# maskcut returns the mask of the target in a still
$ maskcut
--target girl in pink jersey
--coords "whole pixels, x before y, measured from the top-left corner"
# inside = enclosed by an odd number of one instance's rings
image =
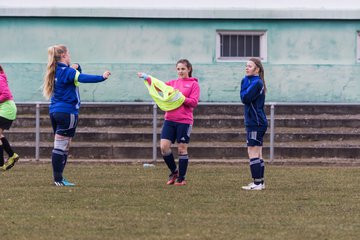
[[[14,152],[7,139],[4,135],[4,130],[9,130],[13,122],[16,118],[16,114],[17,110],[13,97],[8,85],[7,77],[1,65],[0,66],[0,170],[4,170],[4,171],[8,170],[13,167],[15,163],[19,160],[19,155]],[[5,163],[3,153],[4,149],[9,157]]]
[[[193,123],[193,110],[198,104],[200,93],[200,89],[197,78],[192,77],[192,73],[193,69],[191,63],[186,59],[180,59],[176,65],[176,70],[178,75],[178,79],[166,82],[167,85],[171,86],[175,89],[177,89],[185,96],[185,100],[181,106],[173,110],[165,112],[165,120],[162,128],[160,146],[163,158],[170,171],[170,174],[166,185],[172,185],[181,186],[186,185],[185,177],[186,175],[189,159],[188,154],[188,145],[190,141],[190,135]],[[175,139],[178,145],[178,150],[179,162],[177,168],[171,149],[171,144],[175,144]],[[145,79],[150,83],[151,79],[146,73],[138,73],[138,76]]]

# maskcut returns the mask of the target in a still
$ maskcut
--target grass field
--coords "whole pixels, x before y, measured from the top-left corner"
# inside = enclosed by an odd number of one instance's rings
[[[249,171],[247,165],[190,165],[188,173],[188,185],[183,187],[165,186],[168,172],[162,163],[154,168],[145,169],[140,165],[76,164],[69,163],[65,171],[66,177],[78,185],[72,188],[61,188],[52,186],[51,164],[30,164],[21,162],[9,171],[0,173],[1,187],[0,239],[132,239],[312,239],[359,239],[360,231],[360,168],[320,167],[292,167],[267,165],[266,174],[266,191],[241,191],[241,186],[249,182]]]

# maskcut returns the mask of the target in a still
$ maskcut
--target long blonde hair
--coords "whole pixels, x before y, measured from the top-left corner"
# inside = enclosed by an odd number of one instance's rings
[[[50,99],[53,93],[55,81],[55,79],[56,63],[61,59],[61,54],[63,54],[67,52],[67,47],[63,45],[55,45],[48,48],[48,62],[43,84],[43,95],[46,99]]]

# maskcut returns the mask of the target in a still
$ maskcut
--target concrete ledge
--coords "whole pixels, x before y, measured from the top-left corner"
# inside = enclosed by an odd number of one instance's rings
[[[307,166],[330,167],[360,167],[360,160],[355,159],[337,158],[312,158],[310,159],[276,159],[272,162],[268,162],[265,158],[266,165],[271,166]],[[106,159],[108,160],[100,159],[69,159],[68,163],[73,164],[92,164],[96,163],[107,164],[120,164],[137,165],[141,166],[145,163],[153,163],[154,165],[165,166],[165,165],[162,159],[159,159],[155,162],[149,159]],[[249,159],[191,159],[189,164],[194,164],[231,165],[248,165]],[[21,164],[49,164],[51,163],[50,159],[40,159],[38,162],[34,159],[22,159],[18,162]]]
[[[360,20],[360,9],[334,9],[253,9],[249,8],[201,9],[178,9],[174,8],[170,9],[146,8],[148,9],[130,8],[119,8],[121,7],[107,8],[67,7],[25,7],[21,8],[13,7],[2,7],[0,10],[0,16],[5,17],[71,17],[82,18],[86,17],[101,18],[146,18],[169,19],[255,19],[319,19],[342,20]]]

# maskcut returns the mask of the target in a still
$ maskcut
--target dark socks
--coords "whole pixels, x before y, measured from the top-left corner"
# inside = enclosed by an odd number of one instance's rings
[[[64,151],[64,156],[63,163],[62,166],[63,164],[62,172],[64,170],[67,163],[68,155],[68,151]]]
[[[5,150],[9,157],[12,157],[14,154],[14,152],[11,147],[7,139],[5,138],[7,137],[2,137],[1,140],[3,145],[3,149]]]
[[[178,177],[180,181],[185,179],[186,174],[188,165],[188,155],[179,155],[179,177]]]
[[[53,149],[52,154],[52,163],[54,180],[55,182],[59,182],[63,180],[62,174],[64,169],[64,155],[65,155],[63,151],[59,149]]]
[[[163,155],[163,158],[166,164],[172,173],[174,173],[175,172],[177,167],[176,166],[176,165],[173,154],[172,153],[171,151],[168,155]]]
[[[261,182],[263,185],[264,183],[264,177],[265,163],[263,159],[260,159],[261,169],[261,176],[260,176],[262,181]]]
[[[0,166],[1,168],[4,164],[3,148],[3,147],[4,146],[0,145]]]
[[[257,185],[261,183],[262,182],[261,175],[262,171],[261,164],[261,160],[258,158],[254,158],[250,159],[250,167],[252,178],[254,179],[254,183]]]

